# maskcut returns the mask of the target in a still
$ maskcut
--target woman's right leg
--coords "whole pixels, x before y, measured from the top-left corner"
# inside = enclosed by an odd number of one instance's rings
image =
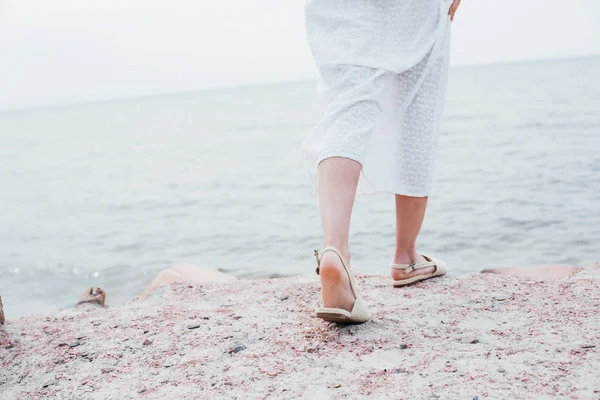
[[[318,172],[319,201],[323,231],[323,247],[334,247],[340,251],[348,268],[350,268],[349,235],[350,221],[359,178],[362,167],[359,162],[347,158],[337,157],[324,159],[319,165]],[[332,252],[327,252],[321,255],[320,274],[322,291],[323,307],[332,308],[341,308],[351,312],[355,299],[350,287],[350,282],[342,264],[336,254]]]

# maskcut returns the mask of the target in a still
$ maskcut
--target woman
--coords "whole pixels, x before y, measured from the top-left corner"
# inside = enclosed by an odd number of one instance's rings
[[[351,213],[356,192],[394,192],[396,203],[396,247],[391,269],[394,287],[446,274],[446,267],[442,262],[418,253],[415,244],[424,217],[431,181],[447,76],[450,27],[460,0],[367,0],[307,0],[306,21],[308,41],[320,74],[319,93],[322,104],[322,116],[303,144],[303,151],[318,190],[324,238],[321,257],[316,250],[317,270],[321,280],[323,307],[316,309],[317,317],[328,321],[344,323],[362,323],[370,320],[368,309],[358,295],[350,269],[350,256],[348,240]]]

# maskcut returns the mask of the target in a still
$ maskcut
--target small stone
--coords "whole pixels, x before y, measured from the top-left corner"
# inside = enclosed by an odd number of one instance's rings
[[[284,301],[289,299],[289,296],[285,295],[285,296],[280,297],[280,301]]]
[[[69,345],[66,343],[61,343],[56,347],[63,347]]]
[[[144,330],[143,333],[146,334],[150,331],[148,330]]]
[[[81,342],[77,341],[75,342],[74,342],[70,344],[69,345],[70,348],[73,348],[81,345]]]
[[[566,371],[567,370],[566,367],[562,366],[559,366],[558,369],[562,371]]]
[[[145,392],[148,390],[145,388],[141,388],[143,389],[139,389],[138,392],[140,394]]]
[[[154,342],[153,341],[149,339],[145,339],[143,342],[143,345],[146,346],[150,345]]]
[[[408,347],[408,345],[406,344],[401,344],[400,347],[400,349],[407,349]]]
[[[597,346],[590,344],[584,344],[586,345],[582,345],[581,348],[586,349],[593,348]]]
[[[85,335],[81,334],[77,336],[76,335],[75,339],[80,340],[85,338]]]
[[[337,383],[329,385],[329,388],[339,388],[343,385],[339,383]]]
[[[476,396],[472,399],[475,400],[479,400],[478,396]]]
[[[267,371],[267,375],[272,377],[276,377],[278,374],[279,373],[275,370],[269,370],[271,371]]]
[[[233,343],[228,347],[227,352],[229,354],[241,352],[247,348],[243,345],[239,343]]]
[[[233,318],[234,320],[238,320],[242,318],[241,316],[235,315],[237,316],[233,316]]]
[[[469,343],[471,344],[475,344],[479,343],[479,340],[476,338],[472,339]]]
[[[42,388],[46,388],[53,385],[57,384],[57,381],[56,380],[52,380],[47,382],[42,386]]]
[[[501,373],[505,373],[507,371],[503,368],[501,367],[496,370]]]
[[[105,374],[114,371],[114,368],[110,367],[104,367],[102,368],[101,369],[101,373]]]
[[[402,373],[406,373],[406,368],[402,367],[398,368],[397,368],[393,371],[397,374]]]
[[[199,328],[201,325],[197,323],[193,323],[195,324],[189,324],[186,328],[191,330]]]
[[[11,343],[6,346],[5,345],[5,349],[11,349],[15,347],[14,343]]]

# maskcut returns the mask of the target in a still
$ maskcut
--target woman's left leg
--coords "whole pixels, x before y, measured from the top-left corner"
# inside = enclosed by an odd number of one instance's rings
[[[409,264],[413,263],[420,264],[428,261],[416,250],[416,241],[423,222],[428,200],[428,197],[413,197],[401,195],[395,195],[396,209],[396,244],[393,264]],[[408,273],[398,269],[391,269],[391,275],[394,280],[399,280],[409,278],[416,275],[431,274],[435,269],[435,267],[431,267],[419,269]]]

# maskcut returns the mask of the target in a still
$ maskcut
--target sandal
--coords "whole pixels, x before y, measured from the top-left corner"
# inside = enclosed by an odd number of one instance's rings
[[[434,271],[430,274],[418,275],[408,278],[400,280],[393,280],[393,287],[400,287],[405,286],[424,280],[445,275],[447,272],[447,265],[442,261],[433,259],[427,256],[423,255],[427,262],[419,264],[411,263],[413,264],[390,264],[390,268],[402,270],[408,273],[421,269],[431,267],[435,267]]]
[[[355,298],[355,301],[351,313],[341,308],[328,308],[320,307],[315,310],[316,316],[317,317],[329,322],[333,322],[343,324],[359,324],[364,323],[370,320],[370,316],[368,308],[362,298],[358,296],[355,287],[355,283],[353,277],[349,272],[340,253],[335,248],[329,247],[323,249],[322,254],[329,251],[335,253],[340,259],[349,279],[350,287]],[[320,275],[320,260],[318,251],[315,249],[315,256],[317,260],[316,274]]]

